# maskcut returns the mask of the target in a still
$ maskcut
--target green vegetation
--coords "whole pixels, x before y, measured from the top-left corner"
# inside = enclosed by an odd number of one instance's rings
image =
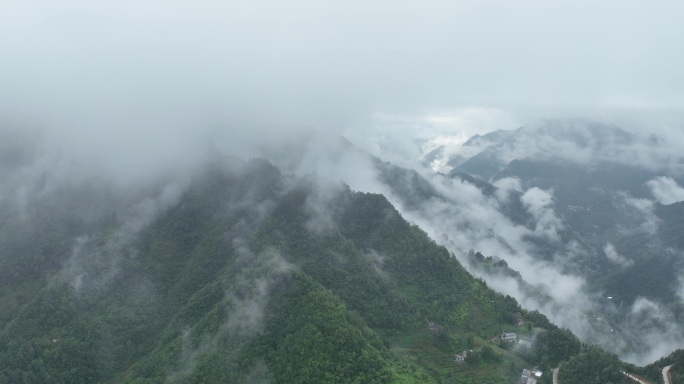
[[[622,373],[623,367],[623,363],[614,355],[610,354],[599,348],[594,346],[589,347],[584,347],[581,353],[571,358],[560,366],[559,379],[560,383],[577,384],[585,384],[589,383],[604,384],[616,384],[628,381]]]
[[[636,367],[630,367],[630,371],[636,372],[636,373],[649,379],[654,383],[662,383],[662,368],[668,366],[673,365],[669,372],[672,379],[672,383],[679,383],[684,382],[684,349],[678,349],[669,355],[662,358],[647,366],[642,368]]]
[[[346,185],[320,185],[314,179],[292,179],[263,160],[212,166],[174,203],[156,213],[153,220],[133,235],[122,229],[131,227],[121,209],[131,204],[104,194],[69,194],[45,203],[45,210],[7,216],[0,225],[1,266],[6,279],[0,280],[0,363],[0,383],[183,383],[206,382],[257,383],[464,383],[505,384],[516,380],[523,368],[540,367],[550,376],[548,369],[562,363],[562,375],[570,375],[588,363],[611,378],[618,360],[593,347],[582,350],[575,336],[550,324],[542,314],[523,310],[513,298],[492,292],[483,281],[472,277],[445,248],[437,245],[421,229],[406,222],[382,195],[352,192]],[[537,342],[529,350],[499,341],[500,333],[512,331]],[[77,203],[79,199],[99,208],[97,214],[85,215]],[[465,364],[454,363],[454,355],[467,351]]]

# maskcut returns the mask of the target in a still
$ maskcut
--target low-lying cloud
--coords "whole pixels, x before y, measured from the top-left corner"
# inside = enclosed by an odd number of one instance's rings
[[[470,183],[437,175],[430,168],[435,164],[427,163],[423,169],[416,160],[413,166],[435,189],[441,197],[404,196],[399,193],[377,179],[366,179],[365,188],[385,194],[405,218],[419,225],[434,239],[445,245],[467,266],[469,261],[464,255],[471,249],[504,259],[511,268],[520,272],[523,279],[545,295],[533,294],[515,279],[499,276],[483,276],[491,287],[515,297],[526,307],[540,310],[561,326],[570,328],[586,342],[600,342],[607,348],[634,362],[649,363],[655,355],[675,350],[682,339],[676,337],[668,340],[667,332],[678,327],[674,324],[649,330],[648,325],[654,318],[648,319],[648,312],[631,312],[621,326],[597,318],[620,318],[619,309],[606,305],[605,292],[590,292],[587,282],[577,269],[578,262],[597,259],[603,253],[612,264],[625,268],[635,263],[622,255],[612,243],[604,243],[593,249],[581,240],[561,240],[561,233],[568,231],[562,215],[558,214],[554,202],[554,191],[533,187],[526,190],[517,178],[504,178],[496,181],[494,195],[488,195]],[[643,137],[613,128],[609,129],[610,135],[597,138],[586,121],[572,121],[559,128],[561,133],[574,124],[579,124],[580,130],[547,143],[535,143],[533,139],[539,132],[532,130],[517,142],[502,148],[504,158],[510,160],[517,156],[539,156],[550,159],[554,157],[592,167],[608,159],[649,169],[671,170],[669,161],[680,156],[668,151],[659,155],[655,144],[645,145],[639,158],[649,159],[643,163],[627,156],[628,151],[641,145]],[[634,197],[625,191],[604,195],[634,220],[614,229],[622,236],[657,233],[661,222],[655,214],[654,200]],[[518,197],[532,220],[526,224],[516,224],[502,213],[502,206],[514,196]],[[667,308],[660,308],[660,318],[675,321]],[[376,145],[375,149],[383,157],[385,151],[391,151],[392,146]],[[544,252],[553,251],[540,260],[539,240],[552,247],[542,246]],[[332,173],[353,185],[353,175]],[[421,139],[406,144],[406,148],[420,148]],[[617,332],[621,338],[606,339],[605,332]],[[406,198],[421,201],[418,205],[407,203]],[[475,266],[470,266],[475,275],[480,273]],[[576,150],[581,146],[588,146],[590,150]],[[405,157],[399,164],[411,163]],[[400,139],[390,138],[390,143]]]
[[[607,243],[603,250],[607,258],[612,262],[622,267],[628,267],[634,265],[634,261],[630,260],[619,254],[615,248],[612,243]]]
[[[537,187],[533,187],[526,191],[521,197],[521,202],[525,205],[529,212],[535,220],[535,230],[536,234],[550,238],[552,240],[557,241],[561,239],[557,231],[564,228],[562,221],[557,217],[553,208],[553,191],[545,191]]]
[[[679,185],[676,181],[669,177],[662,176],[646,182],[656,200],[660,203],[666,205],[672,204],[677,202],[684,201],[684,188]]]

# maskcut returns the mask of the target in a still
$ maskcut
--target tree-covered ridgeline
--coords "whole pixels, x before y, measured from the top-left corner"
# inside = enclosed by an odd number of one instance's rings
[[[483,281],[472,277],[445,248],[436,244],[421,229],[405,221],[383,195],[353,192],[347,186],[313,177],[301,178],[284,175],[270,163],[257,159],[246,162],[225,159],[210,166],[174,199],[166,199],[163,186],[124,200],[98,190],[85,193],[76,186],[66,186],[61,196],[39,201],[38,209],[21,212],[4,207],[0,230],[0,264],[4,278],[0,283],[0,304],[4,305],[0,320],[0,383],[191,383],[195,382],[278,383],[437,383],[448,382],[505,384],[519,377],[521,368],[539,367],[545,371],[561,363],[569,373],[583,353],[575,335],[551,325],[543,315],[522,309],[512,297],[494,293]],[[536,342],[530,350],[499,341],[499,334],[511,331]],[[467,364],[455,364],[454,355],[467,352]]]

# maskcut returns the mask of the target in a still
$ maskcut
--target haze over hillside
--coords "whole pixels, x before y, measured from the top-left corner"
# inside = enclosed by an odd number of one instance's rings
[[[354,189],[382,193],[410,220],[428,232],[433,239],[446,246],[466,265],[501,292],[513,296],[529,308],[539,309],[557,323],[573,330],[587,342],[600,344],[630,361],[646,363],[669,353],[684,344],[684,330],[681,326],[684,257],[678,240],[679,222],[675,220],[684,187],[680,143],[655,133],[628,132],[616,126],[582,120],[559,120],[511,131],[501,131],[473,138],[456,148],[439,147],[424,154],[429,157],[440,151],[448,156],[441,174],[433,171],[434,161],[415,161],[411,170],[369,158],[361,152],[343,145],[329,151],[330,141],[309,141],[311,149],[294,162],[299,173],[313,172],[344,181]],[[523,279],[482,271],[466,256],[470,249],[505,260]]]
[[[124,268],[112,255],[135,254],[128,246],[178,206],[208,165],[222,159],[234,165],[258,158],[269,162],[286,180],[315,179],[307,212],[317,218],[305,227],[313,231],[337,228],[328,216],[327,198],[343,183],[353,192],[382,194],[403,219],[417,226],[492,288],[577,334],[584,343],[596,343],[632,363],[647,364],[684,345],[684,244],[681,235],[684,194],[684,55],[673,47],[684,46],[680,3],[560,1],[554,4],[533,0],[504,4],[495,1],[361,2],[252,2],[248,4],[131,1],[101,4],[77,0],[59,4],[42,0],[8,1],[0,3],[0,200],[6,260],[13,260],[1,276],[9,284],[20,284],[22,273],[45,278],[29,261],[16,267],[23,246],[38,238],[31,253],[47,257],[55,248],[70,256],[45,265],[51,283],[67,281],[72,290],[108,283]],[[255,204],[238,227],[255,229],[274,207],[275,196],[266,205]],[[34,281],[5,298],[15,304],[46,287]],[[29,217],[41,225],[23,227],[19,224]],[[151,289],[141,277],[140,293]],[[248,296],[263,294],[256,285]]]
[[[663,342],[664,331],[677,343],[677,325],[662,317],[648,328],[652,312],[622,324],[587,322],[593,302],[578,271],[564,271],[542,261],[529,245],[561,246],[536,233],[539,221],[524,194],[508,193],[522,199],[523,204],[495,205],[497,188],[466,174],[424,176],[414,170],[395,166],[354,147],[350,142],[309,131],[258,150],[271,161],[260,158],[245,161],[210,146],[193,166],[173,167],[151,179],[119,179],[92,164],[99,172],[90,172],[62,156],[46,157],[52,151],[37,138],[16,131],[6,136],[4,149],[13,156],[3,159],[3,198],[0,202],[0,269],[3,275],[0,299],[7,310],[0,319],[0,360],[4,361],[0,381],[57,382],[193,382],[198,381],[277,382],[425,382],[504,383],[519,377],[521,368],[537,366],[550,377],[552,367],[560,366],[564,383],[585,382],[586,359],[600,365],[601,377],[622,379],[621,369],[651,377],[665,364],[680,361],[676,354],[646,369],[623,364],[613,355],[582,343],[569,331],[557,328],[540,313],[526,308],[539,308],[580,333],[586,343],[598,342],[636,360],[667,352],[668,344],[654,352],[652,341]],[[512,244],[499,256],[508,260],[525,257],[535,272],[518,274],[499,261],[458,247],[468,244],[486,245],[487,239]],[[512,231],[498,235],[468,209],[493,212],[499,207],[495,230],[509,227]],[[502,331],[513,331],[530,346],[510,346],[502,340]],[[403,217],[413,218],[449,248],[441,247]],[[616,327],[618,346],[605,337],[605,324]],[[465,366],[451,360],[456,352],[469,357]],[[462,265],[488,278],[489,283],[473,278]],[[630,334],[640,325],[652,340]],[[359,187],[381,191],[383,195],[356,191]],[[500,295],[488,289],[489,284],[503,291]],[[450,223],[444,217],[456,213]]]

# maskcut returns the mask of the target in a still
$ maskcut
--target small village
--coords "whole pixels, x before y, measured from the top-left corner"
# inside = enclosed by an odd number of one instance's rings
[[[469,349],[463,350],[453,355],[453,364],[457,366],[466,365],[469,361],[469,357],[479,353],[481,354],[485,347],[490,348],[494,347],[501,351],[510,355],[523,355],[528,351],[532,349],[534,344],[531,335],[524,336],[515,331],[509,330],[493,336],[485,345],[480,347],[479,351],[476,349]],[[544,376],[544,372],[536,367],[526,367],[519,371],[519,379],[515,384],[538,384]],[[427,323],[426,329],[432,333],[437,334],[445,332],[444,327],[436,322],[431,321]],[[520,313],[514,313],[515,327],[522,328],[525,324],[524,319]],[[554,380],[554,384],[557,384],[556,372],[552,372]],[[526,329],[527,333],[531,333],[533,331]],[[519,359],[520,363],[525,360]]]
[[[507,354],[512,363],[516,360],[520,362],[526,361],[521,357],[533,349],[534,345],[534,329],[526,328],[521,327],[525,324],[523,317],[519,313],[515,313],[515,326],[519,328],[522,332],[517,332],[509,330],[496,335],[480,346],[479,352],[477,348],[463,350],[454,354],[452,362],[454,366],[467,366],[470,357],[482,352],[486,348],[490,348],[494,347],[503,353]],[[559,368],[550,368],[546,373],[537,367],[525,367],[520,371],[518,380],[514,384],[537,384],[541,383],[546,374],[551,376],[551,381],[544,380],[555,384],[560,384],[558,378]],[[621,371],[627,381],[640,384],[654,384],[639,376],[628,372]],[[435,335],[447,332],[442,325],[432,321],[427,323],[426,330]],[[664,383],[669,384],[673,384],[670,378],[669,372],[670,366],[666,366],[662,372]],[[514,356],[519,358],[514,360]]]

